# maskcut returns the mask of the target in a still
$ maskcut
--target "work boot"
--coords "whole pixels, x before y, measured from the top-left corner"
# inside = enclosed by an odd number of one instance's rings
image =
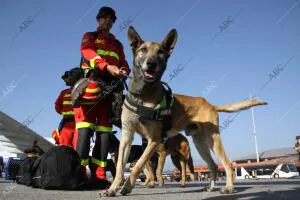
[[[97,165],[93,163],[91,163],[90,166],[91,173],[91,177],[90,181],[93,186],[93,189],[107,189],[111,184],[110,182],[106,180],[106,171],[105,167],[100,167]]]
[[[97,179],[102,179],[102,180],[106,179],[106,168],[105,167],[101,167],[97,166],[95,173],[95,177],[99,178]]]
[[[91,183],[93,187],[93,189],[101,189],[99,190],[107,189],[111,186],[111,182],[110,182],[105,179],[100,179],[96,177],[92,176],[90,180]]]
[[[92,163],[90,164],[91,176],[94,177],[95,177],[99,179],[106,179],[106,167],[101,167],[94,163]]]

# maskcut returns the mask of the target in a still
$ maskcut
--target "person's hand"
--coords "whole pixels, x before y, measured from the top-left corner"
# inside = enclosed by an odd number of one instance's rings
[[[127,78],[129,75],[127,71],[124,67],[121,67],[120,70],[122,71],[123,77],[123,78]]]
[[[127,76],[127,72],[122,68],[120,70],[117,66],[113,65],[107,65],[106,70],[107,68],[107,70],[112,76],[119,77],[123,77]]]

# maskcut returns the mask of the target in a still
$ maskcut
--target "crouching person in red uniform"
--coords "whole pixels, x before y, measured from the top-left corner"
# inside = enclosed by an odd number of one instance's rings
[[[75,123],[73,107],[72,108],[71,94],[72,88],[77,81],[82,77],[82,70],[79,68],[74,68],[69,71],[66,71],[62,77],[66,84],[69,88],[62,91],[58,97],[55,103],[55,108],[56,112],[62,115],[63,117],[58,128],[52,133],[52,136],[56,143],[61,145],[73,147],[73,141],[75,130],[76,123]]]
[[[108,187],[110,183],[106,179],[106,173],[105,168],[107,164],[107,157],[110,144],[110,134],[112,134],[112,125],[110,117],[112,102],[112,90],[103,94],[104,88],[104,82],[111,86],[115,86],[122,85],[122,78],[126,77],[130,71],[124,53],[122,44],[109,32],[113,24],[116,20],[115,12],[112,8],[104,7],[100,9],[96,18],[98,22],[99,26],[96,32],[89,32],[84,34],[81,45],[82,63],[82,68],[85,72],[85,77],[89,79],[89,84],[82,91],[80,98],[87,101],[80,101],[79,105],[74,107],[76,126],[78,133],[76,136],[76,149],[81,159],[82,168],[85,172],[86,167],[89,163],[89,159],[90,139],[93,135],[95,130],[96,134],[95,146],[93,150],[90,167],[91,171],[91,181],[100,188],[104,188]]]

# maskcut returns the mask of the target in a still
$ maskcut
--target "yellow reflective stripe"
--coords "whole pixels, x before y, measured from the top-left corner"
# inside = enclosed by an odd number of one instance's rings
[[[90,60],[90,67],[93,69],[95,69],[95,60],[97,59],[101,59],[101,57],[100,56],[96,56],[91,59]]]
[[[98,132],[96,131],[103,132],[112,132],[112,127],[100,126],[96,126],[95,131]]]
[[[63,101],[63,105],[71,105],[72,103],[72,101]]]
[[[106,167],[107,163],[106,161],[101,161],[97,159],[92,157],[91,159],[92,163],[93,163],[101,167]]]
[[[96,87],[98,88],[89,89],[91,88],[86,88],[85,87],[84,92],[92,93],[96,93],[100,91],[100,87]]]
[[[85,122],[80,122],[76,123],[76,129],[83,128],[89,128],[93,129],[94,128],[94,124],[93,123]]]
[[[119,60],[119,56],[116,52],[112,51],[108,51],[100,49],[98,49],[97,52],[99,55],[107,56],[105,55],[111,56],[117,59],[118,60]]]
[[[71,94],[65,94],[64,97],[71,97]]]
[[[29,153],[28,152],[27,157],[36,157],[40,155],[36,153],[35,153]]]
[[[89,69],[91,67],[82,65],[81,68],[84,69]]]
[[[81,159],[81,165],[85,166],[88,165],[89,161],[89,159]]]
[[[62,115],[74,115],[74,111],[68,111],[66,112],[62,112]]]

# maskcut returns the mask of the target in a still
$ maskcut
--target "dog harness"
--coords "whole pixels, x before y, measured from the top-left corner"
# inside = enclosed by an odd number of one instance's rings
[[[126,97],[124,102],[124,106],[131,111],[137,114],[141,120],[142,119],[154,121],[163,121],[163,140],[167,139],[166,138],[166,132],[172,128],[172,123],[171,112],[174,100],[174,97],[173,97],[171,88],[165,82],[161,82],[165,90],[165,94],[162,99],[157,105],[157,106],[153,108],[145,107],[142,102],[132,99],[128,94]]]

